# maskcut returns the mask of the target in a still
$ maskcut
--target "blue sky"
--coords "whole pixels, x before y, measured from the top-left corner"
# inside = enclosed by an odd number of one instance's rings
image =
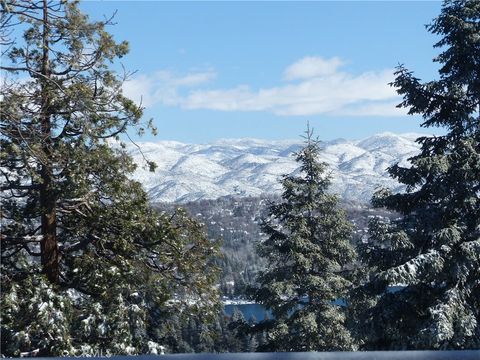
[[[176,140],[186,142],[208,142],[216,139],[249,137],[271,139],[295,138],[304,131],[306,122],[310,122],[319,137],[326,140],[341,137],[351,139],[360,138],[384,131],[438,133],[439,129],[423,129],[419,127],[421,120],[395,108],[400,99],[387,83],[393,79],[393,70],[400,62],[415,71],[416,76],[426,80],[434,79],[438,65],[431,60],[439,52],[432,46],[437,39],[425,30],[425,25],[440,13],[441,3],[437,1],[263,2],[171,2],[149,1],[84,1],[80,7],[94,19],[99,19],[116,11],[115,26],[108,28],[117,40],[127,40],[130,44],[130,54],[121,60],[128,70],[137,71],[124,88],[126,94],[136,100],[143,99],[146,118],[153,117],[158,129],[157,140]],[[144,140],[155,140],[150,136],[145,136]]]

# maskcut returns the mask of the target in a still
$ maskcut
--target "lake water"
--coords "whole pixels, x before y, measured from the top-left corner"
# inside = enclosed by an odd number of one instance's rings
[[[254,318],[257,322],[264,320],[268,313],[269,318],[273,318],[271,311],[267,311],[263,305],[252,303],[247,304],[232,304],[224,305],[224,311],[226,315],[231,317],[233,314],[236,307],[244,316],[245,320],[249,321]],[[399,291],[405,288],[405,286],[390,286],[386,291],[390,293],[394,293]],[[348,305],[346,303],[344,299],[339,299],[332,302],[333,304],[344,307]]]
[[[265,308],[259,304],[230,304],[224,306],[224,311],[227,316],[231,317],[234,312],[235,307],[243,314],[244,318],[248,321],[255,318],[257,322],[264,320],[267,314],[271,317],[271,312],[267,312]]]
[[[259,304],[251,303],[246,304],[232,304],[224,305],[224,311],[226,315],[231,317],[233,314],[236,307],[244,316],[245,320],[249,321],[253,318],[258,322],[264,320],[268,313],[268,318],[273,318],[271,311],[267,311],[265,307]],[[346,304],[344,300],[340,299],[333,302],[333,304],[344,307]]]

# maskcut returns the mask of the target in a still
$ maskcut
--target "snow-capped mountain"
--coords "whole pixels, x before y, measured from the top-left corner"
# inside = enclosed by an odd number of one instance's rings
[[[186,202],[201,199],[211,199],[229,195],[242,196],[258,196],[264,194],[280,193],[281,189],[279,182],[280,176],[296,171],[298,167],[292,154],[302,148],[302,140],[273,141],[252,139],[226,139],[207,144],[187,144],[171,141],[149,142],[139,143],[142,153],[135,147],[128,148],[131,154],[139,165],[134,177],[144,185],[153,202]],[[375,189],[380,186],[401,190],[400,184],[389,178],[385,168],[398,162],[402,165],[408,165],[408,159],[419,151],[419,146],[414,140],[420,135],[416,134],[403,134],[383,133],[360,140],[348,140],[340,139],[322,143],[321,159],[329,164],[333,178],[332,190],[346,200],[369,201]],[[158,167],[154,174],[143,168],[144,157],[156,163]]]

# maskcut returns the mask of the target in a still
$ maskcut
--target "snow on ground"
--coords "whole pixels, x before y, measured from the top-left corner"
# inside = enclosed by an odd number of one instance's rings
[[[134,177],[144,185],[152,201],[165,202],[183,202],[201,199],[211,199],[229,195],[246,196],[258,196],[264,194],[278,193],[282,189],[278,182],[281,176],[295,171],[298,167],[292,154],[302,148],[302,140],[291,140],[273,141],[254,139],[224,139],[208,144],[186,144],[170,141],[139,143],[141,151],[133,145],[129,145],[128,150],[139,166]],[[398,162],[403,166],[408,166],[408,159],[419,151],[419,146],[414,140],[421,135],[382,133],[360,140],[351,141],[342,139],[322,143],[320,159],[329,165],[333,178],[332,190],[346,200],[363,201],[367,203],[378,186],[399,189],[399,184],[388,176],[386,168]],[[158,165],[156,172],[152,174],[141,165],[145,163],[144,157]]]

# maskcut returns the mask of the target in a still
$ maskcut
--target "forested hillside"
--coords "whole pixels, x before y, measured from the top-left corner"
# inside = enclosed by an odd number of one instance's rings
[[[229,298],[244,298],[246,286],[254,283],[256,274],[265,267],[265,262],[257,253],[257,245],[267,237],[261,230],[261,225],[265,217],[268,205],[279,200],[279,195],[267,197],[224,197],[213,200],[201,200],[178,205],[172,204],[153,204],[160,211],[172,212],[178,207],[183,207],[188,211],[189,215],[195,218],[204,225],[209,238],[222,241],[221,251],[224,256],[218,261],[222,270],[220,281],[222,295]],[[393,219],[397,217],[395,213],[382,209],[376,209],[366,203],[341,202],[341,206],[346,212],[348,220],[354,225],[354,229],[351,244],[355,245],[369,241],[368,228],[369,221],[374,218],[381,219]]]

